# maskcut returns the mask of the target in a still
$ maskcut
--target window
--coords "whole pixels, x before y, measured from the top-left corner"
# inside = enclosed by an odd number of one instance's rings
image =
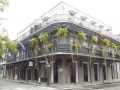
[[[97,45],[95,44],[93,44],[93,48],[97,48]]]
[[[83,46],[87,47],[88,45],[87,40],[85,41],[83,41]]]
[[[43,64],[42,62],[41,67],[41,77],[46,77],[47,75],[47,73],[46,64]]]
[[[70,36],[70,44],[73,44],[73,37]]]

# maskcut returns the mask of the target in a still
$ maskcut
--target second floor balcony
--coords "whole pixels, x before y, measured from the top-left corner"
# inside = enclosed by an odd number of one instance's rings
[[[46,50],[46,48],[41,48],[41,50],[37,53],[39,54],[35,54],[34,50],[33,52],[32,50],[27,53],[23,54],[19,55],[21,56],[8,57],[7,62],[7,63],[22,62],[20,61],[30,60],[41,57],[52,55],[62,54],[75,55],[85,56],[87,57],[91,56],[97,58],[103,58],[103,56],[100,50],[101,49],[94,49],[92,53],[90,53],[88,48],[86,47],[82,47],[76,51],[77,50],[73,48],[71,52],[71,49],[70,44],[57,44],[59,45],[54,45],[51,50]],[[119,60],[119,55],[118,57],[117,52],[114,52],[114,55],[109,52],[106,51],[105,54],[106,59],[113,60]]]

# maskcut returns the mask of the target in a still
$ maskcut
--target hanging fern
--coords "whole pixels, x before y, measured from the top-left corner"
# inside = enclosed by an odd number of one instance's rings
[[[106,39],[101,40],[103,41],[101,42],[104,47],[107,47],[110,45],[110,41],[109,40],[105,38]],[[106,55],[105,48],[104,48],[104,52],[103,56],[104,60],[104,64],[106,65]]]
[[[100,30],[98,31],[101,36],[103,37],[104,34],[102,30]]]
[[[116,55],[120,58],[120,45],[117,46],[117,51]]]
[[[42,34],[41,32],[39,36],[40,42],[42,42],[44,43],[48,41],[48,33],[44,32],[42,32]]]
[[[116,44],[112,43],[110,43],[110,47],[114,49],[118,48],[117,47]]]
[[[58,30],[56,34],[58,36],[62,36],[66,37],[68,32],[68,28],[63,28],[61,27],[56,30]]]
[[[84,33],[84,31],[79,31],[76,36],[76,39],[79,41],[83,41],[87,39],[86,35],[88,34]]]
[[[35,36],[35,38],[33,38],[30,40],[31,44],[35,47],[37,44],[38,46],[38,40]]]
[[[90,46],[88,48],[88,52],[89,54],[90,66],[92,62],[93,62],[95,54],[94,51],[93,44],[98,42],[98,37],[93,35],[91,38],[90,42]]]
[[[38,55],[38,53],[40,50],[39,46],[38,45],[38,39],[35,37],[33,37],[30,41],[34,48],[35,55]]]
[[[110,41],[109,40],[105,38],[105,39],[102,40],[102,44],[103,46],[108,47],[110,45]]]
[[[90,41],[90,43],[97,43],[98,41],[98,36],[95,36],[93,35]]]

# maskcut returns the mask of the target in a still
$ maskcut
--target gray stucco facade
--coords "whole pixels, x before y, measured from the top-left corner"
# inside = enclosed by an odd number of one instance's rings
[[[74,15],[72,15],[66,11],[67,13],[64,12],[55,14],[56,15],[50,13],[51,11],[50,12],[49,10],[50,16],[48,20],[43,20],[43,18],[39,18],[30,25],[25,29],[19,33],[18,38],[17,40],[21,42],[26,48],[28,50],[24,51],[18,44],[18,53],[15,54],[10,57],[8,57],[6,68],[6,78],[11,79],[30,81],[38,81],[40,77],[41,83],[46,83],[55,84],[53,83],[62,84],[68,84],[73,83],[80,84],[84,84],[89,83],[87,84],[99,83],[112,82],[115,80],[119,80],[119,71],[117,68],[118,64],[120,60],[116,55],[117,50],[116,52],[115,50],[115,55],[114,59],[109,53],[109,47],[105,49],[106,55],[106,65],[105,65],[103,56],[101,55],[100,54],[99,50],[101,46],[101,40],[105,38],[107,38],[112,41],[116,44],[119,45],[120,43],[116,38],[112,37],[113,33],[107,32],[111,34],[107,35],[106,32],[102,38],[101,35],[100,37],[99,30],[104,30],[104,29],[98,26],[92,24],[84,20],[79,18]],[[49,36],[49,40],[48,41],[53,45],[52,50],[52,51],[46,53],[45,49],[44,44],[39,41],[39,45],[41,49],[38,55],[36,55],[30,42],[29,42],[32,37],[36,37],[38,38],[41,32],[47,32]],[[70,46],[76,38],[76,34],[81,30],[83,30],[87,35],[87,40],[83,42],[80,42],[81,46],[81,47],[76,54],[76,52],[71,52],[70,50]],[[92,61],[92,65],[91,65],[89,57],[90,57],[88,50],[88,48],[90,44],[90,38],[94,35],[98,36],[99,40],[97,44],[94,44],[94,56],[91,56],[95,59]],[[64,27],[68,28],[68,32],[66,37],[60,37],[56,36],[57,28],[59,28],[60,27]],[[62,2],[57,7],[61,7],[56,10],[56,8],[52,9],[57,11],[56,12],[63,10],[63,5],[65,8],[65,4],[70,9],[76,10],[74,8],[70,8],[70,6]],[[46,66],[46,58],[48,59],[50,67],[48,69]],[[72,55],[74,60],[72,62]],[[82,25],[80,24],[82,21]],[[34,29],[33,27],[32,25],[34,25]]]

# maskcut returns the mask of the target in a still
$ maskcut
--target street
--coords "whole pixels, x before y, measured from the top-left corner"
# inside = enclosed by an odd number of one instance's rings
[[[8,80],[2,79],[0,77],[0,90],[61,90],[63,86],[61,86],[61,89],[49,87],[45,86],[47,87],[45,87],[38,85],[33,85],[22,83],[13,82]],[[120,90],[120,83],[112,83],[110,84],[105,84],[97,85],[93,85],[79,86],[79,85],[74,89],[70,89],[73,90]]]
[[[83,87],[87,89],[88,87],[89,89],[90,90],[120,90],[120,83],[110,83],[112,84],[107,84],[95,85],[89,85],[91,86],[87,85],[89,86],[85,86]]]
[[[0,79],[0,90],[60,90],[55,88],[50,87],[46,87],[34,85],[25,84],[14,82],[9,81],[4,79]]]

